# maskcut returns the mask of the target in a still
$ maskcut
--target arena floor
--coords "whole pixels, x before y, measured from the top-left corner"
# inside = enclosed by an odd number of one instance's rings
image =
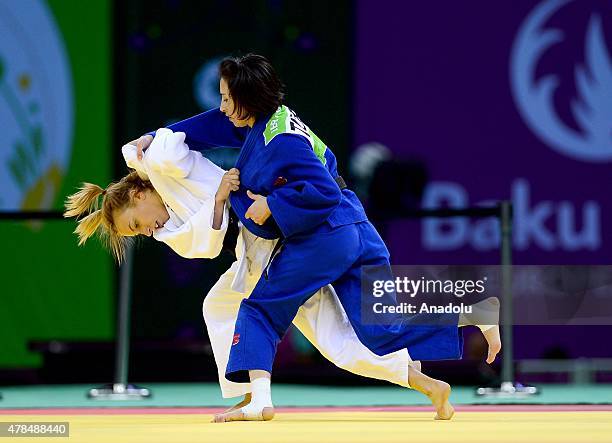
[[[276,418],[270,422],[238,422],[218,424],[210,423],[213,414],[223,409],[230,402],[216,400],[218,407],[201,406],[213,400],[215,385],[152,385],[153,398],[141,401],[115,402],[87,400],[84,395],[86,386],[23,387],[1,388],[4,398],[0,402],[0,422],[47,422],[66,421],[70,423],[70,441],[87,443],[186,442],[267,442],[460,442],[611,442],[612,436],[612,386],[543,386],[541,395],[523,400],[483,400],[473,395],[473,388],[454,388],[452,399],[456,406],[456,415],[451,422],[433,421],[434,414],[418,393],[398,388],[350,388],[299,386],[276,386],[275,402],[278,406]],[[44,441],[48,439],[22,437],[15,441]]]

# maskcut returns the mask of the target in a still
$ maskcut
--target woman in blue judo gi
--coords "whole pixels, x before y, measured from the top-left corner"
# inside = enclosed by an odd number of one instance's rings
[[[462,339],[456,323],[450,326],[410,326],[394,316],[385,324],[366,325],[361,322],[361,272],[363,266],[376,266],[389,276],[389,254],[382,240],[369,221],[356,195],[347,188],[337,171],[336,159],[331,150],[283,103],[283,87],[270,63],[262,56],[250,54],[244,57],[226,59],[220,63],[220,90],[222,101],[219,108],[169,126],[171,130],[187,133],[186,141],[191,149],[202,150],[218,147],[242,147],[235,167],[240,171],[240,187],[230,195],[231,206],[242,224],[255,235],[268,239],[281,238],[280,246],[248,299],[243,300],[238,314],[226,376],[230,381],[251,381],[252,400],[249,405],[220,417],[220,421],[271,419],[273,414],[270,390],[270,375],[277,346],[301,305],[323,286],[332,283],[359,340],[378,356],[406,348],[414,360],[456,359],[461,357]],[[450,387],[446,383],[431,379],[412,367],[408,376],[410,385],[428,396],[436,408],[438,419],[450,419],[454,411],[448,401]],[[482,329],[489,346],[488,362],[492,362],[501,347],[498,326]],[[141,138],[138,146],[143,149],[152,138],[148,135]]]

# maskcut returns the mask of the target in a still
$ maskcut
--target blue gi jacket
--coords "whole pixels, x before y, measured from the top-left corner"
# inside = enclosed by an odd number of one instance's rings
[[[230,194],[230,202],[241,222],[254,234],[267,239],[275,239],[309,231],[326,222],[334,227],[368,220],[365,212],[356,195],[348,189],[341,190],[335,180],[338,175],[336,157],[289,108],[282,106],[276,113],[259,119],[252,128],[236,128],[217,108],[168,126],[173,130],[187,133],[186,142],[191,149],[200,151],[220,147],[242,147],[236,166],[240,171],[241,189]],[[243,216],[253,202],[246,193],[247,189],[254,193],[266,196],[272,215],[265,224],[260,226]]]
[[[285,237],[284,248],[271,263],[266,277],[262,277],[249,297],[243,300],[238,315],[226,375],[232,381],[248,381],[247,371],[253,369],[271,370],[277,344],[293,319],[297,310],[318,289],[331,283],[359,339],[374,353],[381,356],[406,347],[413,358],[422,360],[457,358],[461,355],[461,334],[456,326],[420,327],[402,323],[367,325],[360,323],[362,266],[377,266],[391,279],[388,250],[373,226],[368,222],[362,206],[354,193],[347,189],[341,190],[335,180],[338,174],[335,156],[325,145],[290,109],[282,106],[273,114],[259,119],[251,129],[237,129],[217,108],[168,127],[173,130],[187,133],[186,142],[194,151],[220,147],[242,147],[236,165],[240,172],[241,189],[230,194],[231,204],[243,224],[254,234],[267,239]],[[272,215],[262,227],[244,217],[252,202],[245,190],[266,196]]]

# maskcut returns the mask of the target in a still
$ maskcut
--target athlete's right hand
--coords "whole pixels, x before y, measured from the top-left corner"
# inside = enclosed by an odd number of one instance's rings
[[[239,176],[240,173],[238,169],[234,168],[229,169],[223,176],[220,184],[215,196],[216,201],[225,202],[229,197],[230,192],[238,190],[240,185]]]
[[[137,158],[142,161],[143,155],[143,151],[147,149],[149,147],[153,140],[153,136],[149,135],[150,134],[146,134],[142,136],[137,140]]]

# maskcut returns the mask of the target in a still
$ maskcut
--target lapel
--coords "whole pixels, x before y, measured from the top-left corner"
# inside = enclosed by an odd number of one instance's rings
[[[235,167],[241,171],[241,188],[244,184],[248,186],[254,186],[256,181],[255,178],[259,170],[263,168],[267,162],[257,161],[265,152],[257,149],[258,145],[258,141],[262,140],[263,133],[270,116],[266,116],[259,119],[251,129],[248,134],[238,157]],[[263,147],[263,142],[260,147]]]
[[[254,125],[249,132],[241,150],[238,158],[236,164],[237,169],[241,170],[252,155],[252,153],[257,143],[258,138],[263,132],[267,123],[268,118],[264,117],[259,119]]]

